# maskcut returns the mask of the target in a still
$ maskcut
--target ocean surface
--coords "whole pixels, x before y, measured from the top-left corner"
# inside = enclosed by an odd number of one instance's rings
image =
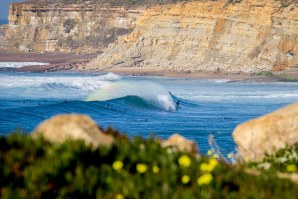
[[[74,113],[85,114],[93,118],[98,124],[104,128],[111,126],[130,136],[140,135],[145,137],[151,135],[166,138],[174,133],[178,133],[189,139],[195,140],[199,144],[200,152],[204,153],[209,149],[208,136],[212,133],[222,153],[226,154],[236,149],[231,135],[236,125],[270,112],[288,104],[298,101],[298,83],[258,83],[234,82],[227,79],[219,80],[206,80],[153,77],[120,76],[115,74],[89,73],[32,73],[0,72],[0,135],[6,135],[17,129],[21,129],[29,133],[42,121],[56,114]]]
[[[4,24],[8,24],[8,20],[6,19],[0,19],[0,25]]]

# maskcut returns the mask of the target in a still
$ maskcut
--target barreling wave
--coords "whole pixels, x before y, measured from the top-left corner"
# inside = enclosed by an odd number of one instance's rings
[[[161,109],[167,111],[176,111],[176,104],[175,104],[171,94],[162,86],[158,84],[148,81],[119,81],[117,82],[113,82],[98,89],[97,89],[87,97],[86,101],[106,101],[119,98],[125,98],[131,102],[138,104],[147,105]]]

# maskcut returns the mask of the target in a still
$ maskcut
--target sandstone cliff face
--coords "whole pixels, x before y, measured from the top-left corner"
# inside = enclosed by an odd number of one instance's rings
[[[127,36],[120,37],[116,43],[111,45],[96,59],[89,64],[89,68],[96,69],[106,69],[118,67],[149,67],[161,70],[190,71],[237,72],[242,72],[253,73],[261,71],[280,70],[298,64],[298,3],[292,3],[284,6],[280,1],[270,0],[243,0],[228,4],[228,1],[223,1],[196,2],[192,2],[150,7],[144,13],[137,21],[137,25],[133,32]]]
[[[24,51],[46,51],[50,52],[54,51],[71,52],[69,51],[86,52],[94,52],[99,51],[110,43],[115,41],[118,35],[123,35],[131,32],[135,26],[135,21],[143,11],[142,7],[113,6],[106,4],[93,4],[89,3],[73,4],[50,3],[39,1],[32,2],[18,3],[14,3],[10,5],[9,18],[9,28],[6,32],[6,36],[14,47]]]

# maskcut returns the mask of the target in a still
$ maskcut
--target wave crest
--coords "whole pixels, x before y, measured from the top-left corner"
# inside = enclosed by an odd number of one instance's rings
[[[148,103],[156,107],[166,111],[176,111],[176,106],[172,97],[168,91],[162,86],[153,82],[147,81],[119,81],[117,82],[113,82],[104,86],[101,88],[97,89],[87,97],[86,101],[105,101],[120,98],[131,96],[136,96],[143,99]]]
[[[0,68],[20,68],[25,66],[38,65],[49,65],[49,63],[37,62],[0,62]]]
[[[84,90],[88,91],[97,89],[110,83],[109,81],[112,81],[121,79],[121,76],[111,73],[106,74],[98,76],[74,77],[76,76],[32,76],[34,77],[28,76],[22,76],[20,75],[16,76],[2,75],[1,77],[0,86],[7,87],[25,87],[23,86],[29,87],[33,86],[36,87],[40,87],[48,89],[58,89],[67,88]]]

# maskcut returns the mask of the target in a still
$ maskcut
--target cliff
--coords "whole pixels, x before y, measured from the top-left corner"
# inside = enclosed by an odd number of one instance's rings
[[[196,2],[186,2],[175,4],[153,6],[144,11],[143,15],[137,20],[135,30],[128,35],[119,37],[116,43],[112,44],[100,55],[87,66],[91,69],[109,69],[123,67],[143,67],[166,71],[185,71],[189,72],[200,71],[225,72],[234,73],[240,72],[253,73],[261,71],[278,71],[298,64],[298,3],[273,0],[242,0],[232,1],[218,0],[220,1]]]
[[[142,14],[144,7],[138,6],[112,5],[112,4],[89,1],[78,1],[74,4],[75,1],[54,1],[36,0],[20,3],[11,3],[9,13],[9,27],[6,33],[6,39],[10,40],[10,46],[18,49],[22,51],[46,51],[50,52],[55,51],[68,52],[72,51],[81,52],[97,52],[106,47],[110,43],[115,41],[119,35],[129,34],[135,26],[136,19]]]

